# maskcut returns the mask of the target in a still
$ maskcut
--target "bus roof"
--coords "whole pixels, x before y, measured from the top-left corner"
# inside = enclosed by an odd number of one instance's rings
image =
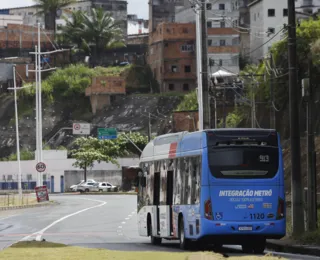
[[[243,128],[223,128],[221,129],[207,129],[202,131],[192,132],[181,132],[162,135],[157,137],[153,140],[148,143],[144,149],[142,153],[140,158],[140,162],[157,161],[157,160],[170,159],[183,156],[188,156],[197,155],[201,154],[201,150],[204,146],[203,139],[205,133],[209,132],[213,132],[218,135],[226,135],[226,136],[234,134],[264,135],[269,134],[277,131],[273,129],[265,129]]]

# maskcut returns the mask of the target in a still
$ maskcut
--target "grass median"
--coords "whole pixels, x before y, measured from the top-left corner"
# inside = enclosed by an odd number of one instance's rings
[[[0,197],[0,209],[4,207],[8,207],[21,206],[31,205],[38,204],[37,200],[35,195],[25,194],[22,195],[22,198],[20,198],[18,194],[1,194]]]
[[[90,249],[77,247],[73,247],[60,244],[45,242],[31,242],[20,242],[0,252],[0,259],[11,260],[21,259],[26,260],[41,260],[44,258],[47,260],[56,260],[60,259],[67,260],[85,260],[89,259],[124,260],[145,260],[143,259],[161,260],[165,259],[170,260],[221,260],[226,258],[220,254],[205,252],[200,253],[198,252],[183,252],[179,253],[165,252],[133,252],[129,251],[125,252],[119,251],[113,251],[101,249]],[[243,260],[268,260],[285,259],[283,258],[268,256],[234,256],[227,259],[236,260],[236,259]]]

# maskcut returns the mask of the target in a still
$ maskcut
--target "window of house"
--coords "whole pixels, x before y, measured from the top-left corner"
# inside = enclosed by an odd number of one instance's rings
[[[183,44],[181,47],[181,51],[184,52],[190,52],[194,51],[194,45],[192,44]]]
[[[225,4],[219,4],[219,10],[225,10]]]
[[[191,71],[191,66],[190,65],[186,65],[184,68],[184,70],[186,73],[190,73]]]
[[[219,61],[219,66],[222,66],[223,64],[223,62],[221,58]]]
[[[185,32],[187,35],[188,31],[188,28],[184,28],[182,29],[184,34]]]
[[[254,21],[256,21],[256,14],[254,14]]]
[[[225,28],[225,21],[221,21],[220,24],[220,28]]]
[[[210,28],[212,28],[212,22],[210,21],[207,22],[207,27]]]
[[[206,6],[207,11],[208,10],[212,10],[212,4],[211,3],[207,3]]]
[[[283,9],[283,16],[286,17],[288,16],[288,9]]]
[[[275,28],[271,27],[269,27],[268,30],[268,32],[274,34],[275,32]]]
[[[275,9],[268,9],[268,17],[274,17],[275,15]]]
[[[210,58],[209,59],[209,66],[211,67],[215,65],[215,63],[214,59]]]
[[[172,65],[171,68],[171,72],[177,72],[177,66],[176,65]]]
[[[209,39],[208,42],[208,46],[212,46],[212,40]]]
[[[183,91],[189,91],[189,84],[183,84]]]
[[[175,86],[173,85],[175,84],[169,84],[169,90],[172,91],[173,91]]]
[[[165,43],[165,47],[168,47],[170,45],[167,43]]]
[[[220,46],[226,46],[226,40],[220,40]]]

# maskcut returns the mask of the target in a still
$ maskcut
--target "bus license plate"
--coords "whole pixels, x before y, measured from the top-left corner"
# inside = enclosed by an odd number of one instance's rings
[[[252,231],[252,226],[239,226],[238,229],[240,231]]]

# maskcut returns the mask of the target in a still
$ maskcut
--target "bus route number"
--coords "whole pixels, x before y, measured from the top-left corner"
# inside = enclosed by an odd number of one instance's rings
[[[260,158],[260,162],[267,163],[269,162],[269,155],[260,155],[259,160]]]
[[[252,219],[256,219],[261,220],[265,218],[265,214],[263,213],[252,213],[254,214],[250,214],[250,218]]]

